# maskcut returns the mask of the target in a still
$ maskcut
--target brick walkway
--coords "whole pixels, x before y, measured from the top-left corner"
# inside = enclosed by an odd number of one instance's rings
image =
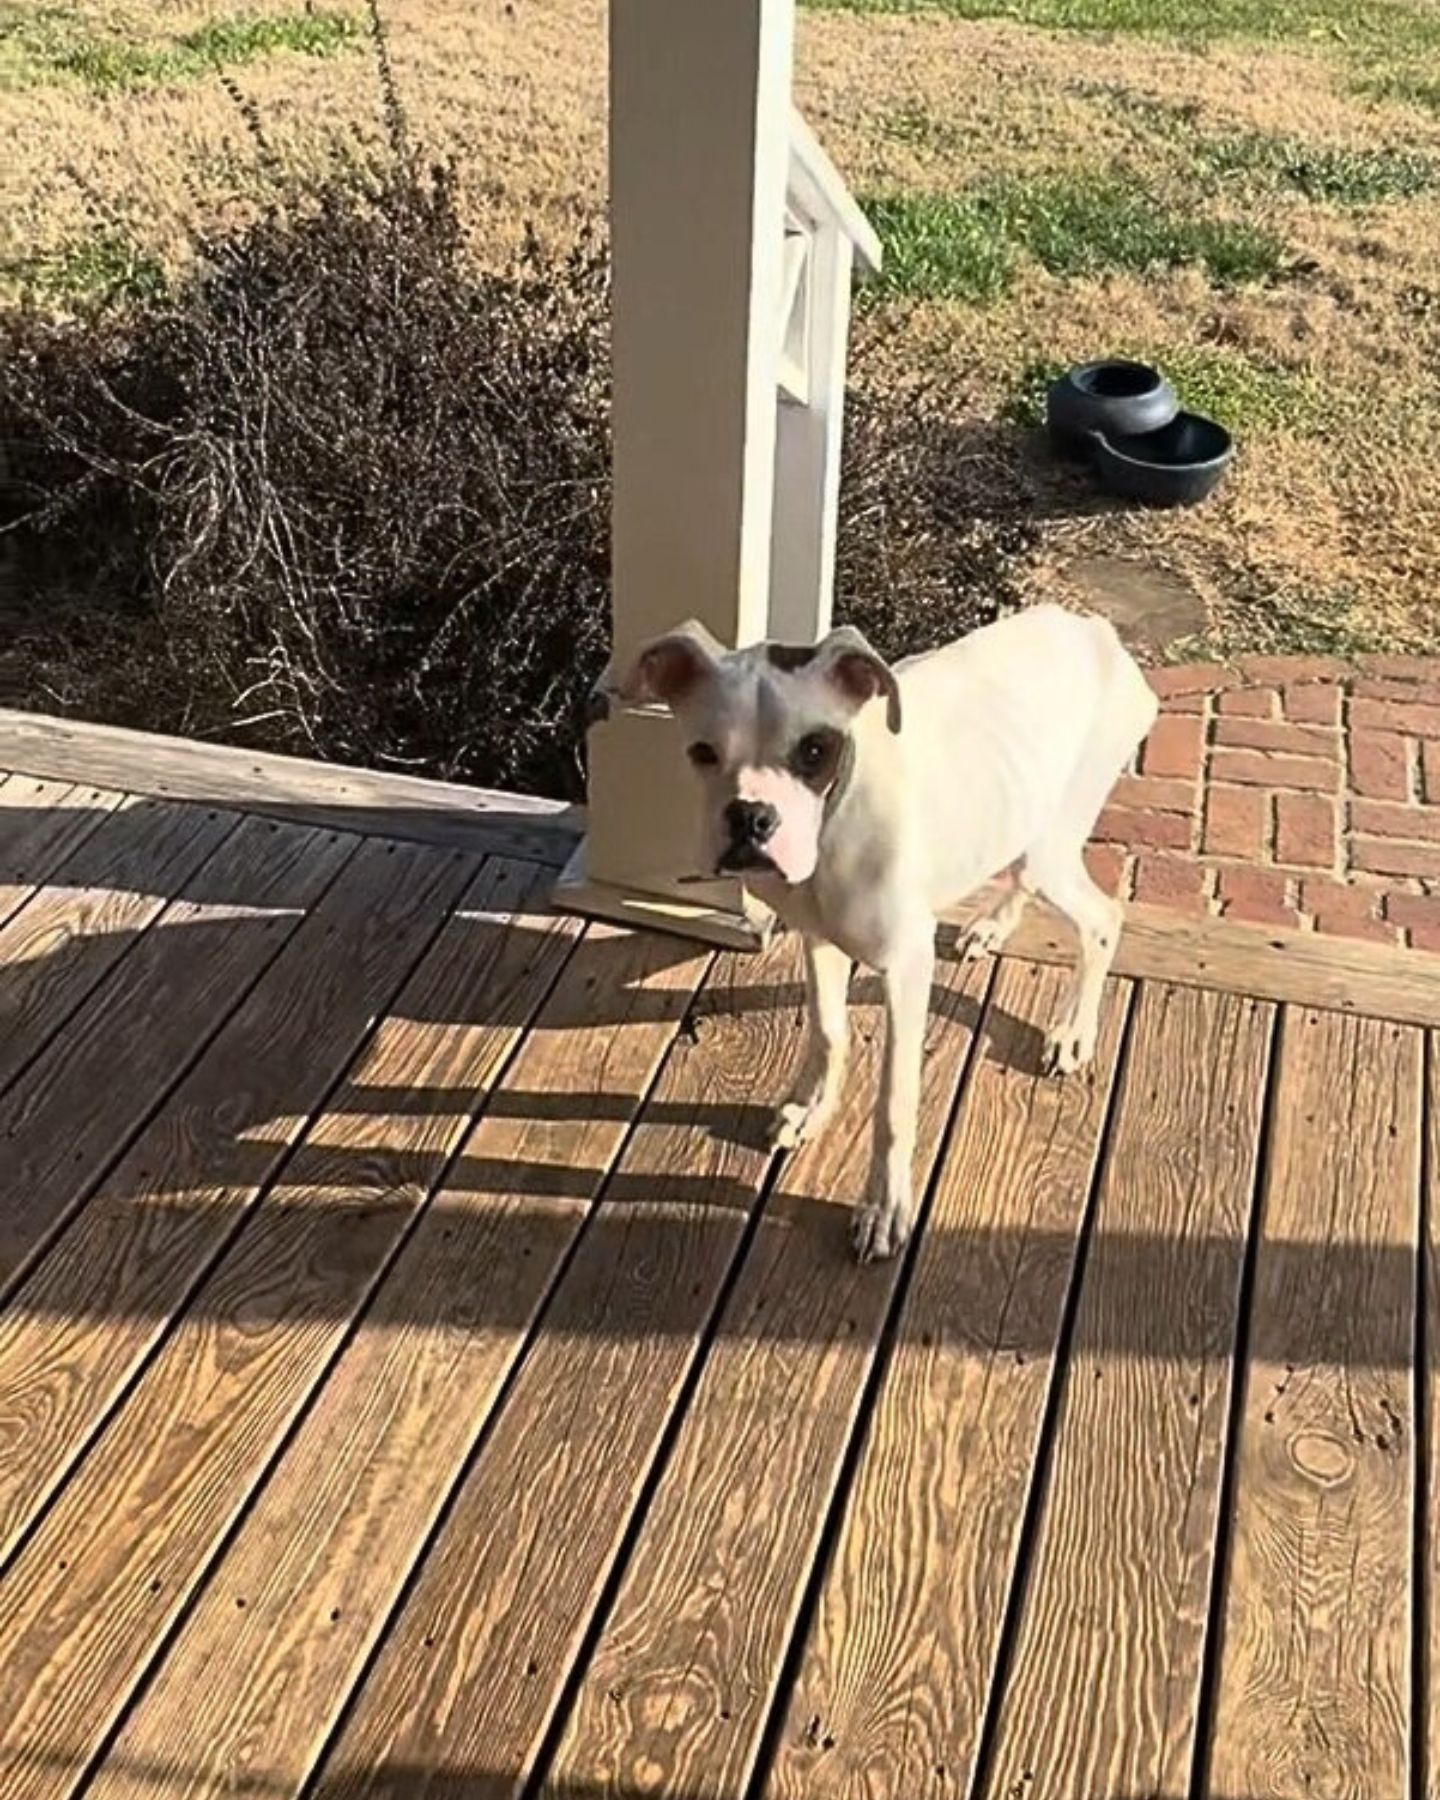
[[[1164,709],[1132,775],[1122,779],[1088,854],[1097,880],[1136,900],[1268,926],[1282,925],[1440,952],[1440,658],[1364,658],[1354,665],[1331,659],[1254,657],[1231,666],[1197,665],[1149,672]]]

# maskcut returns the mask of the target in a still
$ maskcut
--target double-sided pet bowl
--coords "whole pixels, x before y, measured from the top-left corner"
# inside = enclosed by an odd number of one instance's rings
[[[1051,440],[1063,455],[1088,457],[1100,484],[1111,494],[1156,505],[1193,504],[1205,498],[1218,484],[1233,454],[1231,435],[1216,422],[1182,410],[1174,388],[1157,370],[1136,362],[1112,360],[1080,365],[1051,386],[1047,397],[1046,422]]]

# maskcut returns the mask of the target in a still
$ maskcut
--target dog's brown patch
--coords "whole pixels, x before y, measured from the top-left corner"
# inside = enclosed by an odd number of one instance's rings
[[[766,646],[767,660],[776,668],[786,673],[793,673],[813,662],[817,652],[816,646],[790,645],[769,642]]]

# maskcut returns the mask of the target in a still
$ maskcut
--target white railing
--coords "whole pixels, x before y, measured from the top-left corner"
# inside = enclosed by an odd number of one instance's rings
[[[829,625],[833,588],[851,285],[857,264],[862,273],[878,272],[882,250],[875,232],[801,114],[791,108],[776,386],[781,410],[776,425],[776,458],[772,518],[769,625],[772,635],[803,640],[820,635]]]

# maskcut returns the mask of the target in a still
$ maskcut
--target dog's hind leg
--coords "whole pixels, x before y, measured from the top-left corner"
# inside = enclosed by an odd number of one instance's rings
[[[1123,920],[1123,908],[1097,888],[1086,869],[1079,845],[1068,849],[1040,847],[1026,861],[1025,881],[1071,921],[1079,936],[1079,956],[1074,978],[1056,1023],[1046,1037],[1043,1063],[1047,1073],[1068,1074],[1088,1065],[1094,1056],[1104,984],[1113,961]]]
[[[1046,1039],[1045,1062],[1048,1072],[1066,1074],[1090,1063],[1094,1054],[1104,983],[1113,962],[1123,921],[1123,907],[1104,893],[1090,877],[1082,853],[1106,800],[1156,717],[1156,701],[1138,670],[1127,661],[1120,666],[1085,752],[1075,770],[1053,821],[1021,862],[1021,886],[1038,893],[1071,921],[1079,935],[1079,958],[1074,981],[1056,1024]]]
[[[805,939],[806,981],[806,1038],[801,1068],[790,1096],[777,1110],[770,1130],[770,1144],[773,1149],[793,1149],[819,1135],[832,1117],[844,1078],[848,1046],[847,996],[851,970],[850,957],[830,942],[807,935]]]

